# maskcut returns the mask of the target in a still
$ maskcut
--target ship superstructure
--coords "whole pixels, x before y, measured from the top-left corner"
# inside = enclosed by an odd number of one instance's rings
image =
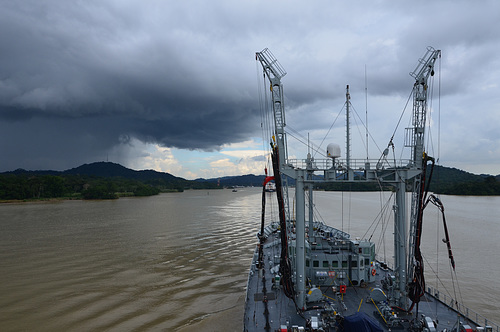
[[[347,132],[346,137],[346,159],[340,159],[340,147],[335,144],[328,145],[325,159],[315,159],[308,153],[306,159],[289,159],[287,155],[286,128],[282,79],[287,73],[268,49],[255,54],[270,85],[274,130],[271,143],[274,176],[280,219],[265,226],[263,221],[258,235],[259,241],[249,275],[244,321],[245,331],[383,331],[395,329],[422,331],[435,331],[460,327],[460,312],[443,304],[435,294],[427,294],[423,274],[423,264],[420,249],[423,210],[429,202],[441,207],[439,198],[428,193],[428,173],[432,174],[434,159],[425,153],[424,142],[429,87],[427,82],[434,73],[434,66],[442,52],[429,47],[412,74],[414,79],[412,124],[406,131],[405,145],[411,149],[410,159],[402,160],[388,159],[389,150],[394,147],[392,139],[378,160],[355,160],[350,157],[349,113],[350,95],[348,85],[346,89]],[[351,239],[349,234],[314,219],[314,186],[320,183],[376,183],[381,186],[390,186],[395,194],[394,209],[394,263],[391,268],[375,259],[375,243],[362,239]],[[442,307],[439,323],[433,319],[429,305],[418,307],[421,300]],[[289,198],[288,181],[295,184],[293,200]],[[407,190],[411,191],[411,210],[407,211]],[[450,260],[454,264],[450,241],[446,238]]]

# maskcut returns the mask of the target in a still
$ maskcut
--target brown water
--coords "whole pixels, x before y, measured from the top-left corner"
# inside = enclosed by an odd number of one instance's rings
[[[258,188],[248,188],[234,193],[229,190],[207,191],[189,191],[144,198],[123,198],[112,201],[68,201],[49,203],[1,204],[0,210],[0,331],[52,331],[56,330],[79,331],[99,330],[116,331],[178,331],[191,328],[206,331],[240,331],[242,327],[242,309],[248,269],[256,241],[255,234],[260,224],[261,194]],[[499,305],[500,291],[500,266],[495,259],[500,249],[498,238],[500,231],[500,198],[444,196],[446,209],[463,303],[496,321],[500,321]],[[378,193],[341,194],[320,192],[315,194],[318,208],[321,202],[332,198],[338,202],[335,213],[319,209],[327,223],[362,237],[380,206]],[[433,240],[425,244],[431,266],[437,262],[445,267],[439,270],[439,279],[449,278],[446,250],[434,259],[438,241]],[[430,212],[426,231],[433,235],[438,231],[436,217]],[[385,255],[391,257],[392,249],[390,242],[385,247]],[[386,232],[386,239],[392,238],[392,224]],[[343,216],[344,223],[328,221]],[[377,243],[381,237],[377,232],[371,239]],[[384,255],[384,246],[380,244],[379,255]]]
[[[255,193],[220,191],[190,191],[145,198],[124,198],[113,201],[69,201],[53,203],[5,204],[0,207],[0,331],[52,331],[59,330],[78,331],[101,330],[114,331],[155,330],[172,331],[233,307],[244,293],[249,265],[255,243],[255,234],[261,211],[255,209]],[[242,322],[242,312],[236,323]]]

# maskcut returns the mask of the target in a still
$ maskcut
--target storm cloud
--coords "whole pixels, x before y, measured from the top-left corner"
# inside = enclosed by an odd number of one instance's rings
[[[224,61],[229,61],[232,51],[225,47],[226,56],[217,57],[214,52],[220,45],[211,35],[210,22],[199,22],[197,28],[187,30],[191,23],[184,20],[189,14],[190,8],[175,8],[174,3],[148,2],[145,7],[129,3],[57,1],[51,2],[2,2],[0,26],[3,51],[0,55],[0,112],[2,132],[12,146],[6,155],[31,157],[54,158],[60,153],[67,159],[102,154],[112,146],[120,143],[120,138],[124,135],[172,147],[191,149],[216,149],[225,143],[242,140],[248,135],[248,123],[256,113],[256,106],[249,94],[238,87],[238,81],[243,78],[230,71],[224,73]],[[248,63],[252,61],[252,53],[248,53]]]
[[[378,105],[376,101],[391,100],[386,105],[402,107],[412,85],[409,74],[429,44],[443,50],[443,81],[442,97],[451,112],[448,135],[456,135],[467,128],[474,143],[458,141],[442,149],[454,150],[458,158],[466,158],[467,151],[480,149],[485,163],[494,164],[500,160],[498,148],[499,137],[492,123],[498,123],[499,93],[497,79],[500,67],[497,57],[500,50],[500,5],[493,1],[482,2],[481,6],[463,1],[437,1],[425,6],[411,3],[367,2],[356,4],[326,1],[307,3],[251,1],[26,1],[0,2],[0,118],[2,171],[21,167],[31,169],[63,169],[102,159],[134,140],[166,147],[190,150],[216,151],[226,144],[241,142],[259,134],[259,107],[257,95],[255,52],[269,47],[289,72],[284,81],[289,118],[299,130],[327,130],[323,120],[314,120],[309,114],[339,108],[344,97],[346,84],[356,87],[360,100],[364,100],[365,68],[368,68],[369,96],[375,124],[395,115],[389,106]],[[461,125],[473,107],[482,117]],[[482,96],[486,100],[484,104],[476,103]]]

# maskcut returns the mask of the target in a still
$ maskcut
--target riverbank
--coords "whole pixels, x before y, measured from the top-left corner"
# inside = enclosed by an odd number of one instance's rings
[[[133,192],[121,192],[113,193],[114,197],[108,197],[86,198],[80,194],[76,193],[71,196],[56,197],[44,198],[37,198],[15,199],[1,199],[0,204],[17,203],[38,203],[55,202],[73,200],[99,200],[118,199],[124,197],[143,197],[156,195],[160,193],[172,193],[183,192],[183,190],[175,189],[167,189],[159,192],[147,195],[138,195]]]

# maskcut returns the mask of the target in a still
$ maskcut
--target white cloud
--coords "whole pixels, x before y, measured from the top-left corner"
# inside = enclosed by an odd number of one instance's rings
[[[250,140],[246,142],[227,145],[223,150],[214,152],[187,151],[163,147],[157,144],[145,143],[134,138],[122,137],[121,143],[112,150],[108,157],[109,161],[118,162],[129,168],[140,170],[145,169],[150,169],[162,172],[166,172],[176,176],[188,179],[193,179],[201,177],[206,178],[214,178],[226,176],[253,174],[264,174],[264,169],[266,166],[266,151],[260,150],[245,150],[245,148],[259,146],[258,142],[254,140]]]

